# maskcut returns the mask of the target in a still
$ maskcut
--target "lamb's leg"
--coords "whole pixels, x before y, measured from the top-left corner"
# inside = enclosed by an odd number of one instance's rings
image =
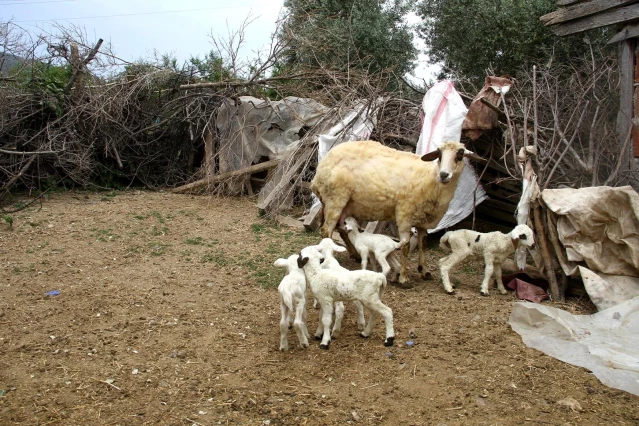
[[[288,339],[287,339],[289,323],[289,316],[288,309],[284,303],[280,304],[281,309],[280,332],[280,342],[279,351],[288,351]]]
[[[504,286],[502,279],[502,268],[500,263],[495,263],[494,266],[494,274],[499,292],[503,295],[507,294],[507,291]]]
[[[328,303],[324,301],[320,301],[321,305],[322,305],[321,310],[322,314],[321,317],[321,321],[323,332],[322,340],[320,344],[320,348],[325,350],[329,349],[330,341],[331,343],[330,334],[330,328],[333,312],[333,305],[332,301]]]
[[[380,252],[375,252],[375,254],[374,258],[376,258],[380,265],[382,273],[384,274],[384,276],[388,277],[389,273],[391,270],[391,268],[388,262],[387,257],[389,254],[389,252],[379,251]],[[371,264],[373,261],[373,257],[371,257]]]
[[[305,300],[301,299],[303,300],[298,300],[297,304],[295,308],[295,319],[293,325],[295,330],[301,347],[304,348],[308,347],[309,345],[304,317],[305,306]]]
[[[323,309],[321,301],[320,303],[319,314],[319,318],[318,325],[314,334],[314,339],[320,341],[318,340],[322,340],[323,335],[324,331],[322,321],[323,313]]]
[[[372,332],[373,329],[376,324],[378,315],[377,311],[370,308],[370,307],[366,302],[362,301],[365,307],[369,309],[370,313],[370,317],[368,322],[366,325],[365,330],[360,333],[360,337],[364,338],[368,338]]]
[[[356,308],[357,312],[357,326],[359,331],[360,331],[364,330],[365,326],[365,321],[364,308],[361,302],[360,302],[356,300],[353,302]]]
[[[361,257],[361,264],[362,270],[366,270],[368,261],[369,252],[367,248],[364,248],[358,251]]]
[[[366,306],[373,312],[375,312],[384,318],[386,330],[386,337],[384,343],[385,346],[393,346],[395,335],[394,336],[393,318],[393,314],[391,309],[380,301],[382,300],[376,300]]]
[[[331,338],[337,338],[341,332],[341,327],[344,314],[344,302],[335,302],[335,321],[333,326]]]
[[[486,263],[485,269],[485,273],[483,281],[481,286],[480,293],[484,296],[488,296],[489,294],[489,285],[492,279],[494,269],[492,259],[491,260],[491,261]]]
[[[390,281],[395,283],[398,279],[400,268],[401,266],[396,254],[395,253],[391,253],[387,258],[387,259],[391,265],[392,271],[393,272],[391,278],[390,276]]]
[[[425,229],[418,228],[417,233],[419,253],[419,260],[418,271],[420,272],[422,279],[427,280],[432,280],[433,276],[431,272],[426,268],[426,250],[427,230]]]
[[[449,278],[449,270],[462,260],[466,257],[454,252],[449,255],[444,257],[439,260],[441,278],[445,291],[449,294],[455,294],[455,292]]]
[[[377,271],[377,267],[376,256],[377,256],[374,252],[373,256],[370,256],[371,270],[376,272]]]
[[[306,335],[307,341],[310,337],[310,335],[307,328],[307,313],[306,306],[304,303],[303,318],[303,330],[305,337]]]

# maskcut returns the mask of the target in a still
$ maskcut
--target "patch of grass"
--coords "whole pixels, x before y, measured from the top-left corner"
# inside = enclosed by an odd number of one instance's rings
[[[103,242],[113,241],[120,237],[113,232],[112,228],[105,229],[91,228],[92,233],[91,236],[97,240]]]
[[[143,220],[147,218],[148,216],[139,215],[135,215],[132,217],[138,220]]]
[[[157,219],[161,224],[165,223],[165,219],[160,212],[156,211],[152,211],[151,214],[152,215],[157,218]]]
[[[210,253],[206,254],[201,257],[201,262],[204,263],[212,262],[216,264],[218,267],[222,267],[227,265],[228,261],[224,253],[219,252],[217,253]]]
[[[150,242],[146,245],[150,250],[151,257],[152,256],[161,256],[165,254],[167,251],[169,246],[170,245],[157,242]]]
[[[251,274],[251,277],[256,280],[257,284],[259,284],[263,289],[277,288],[281,280],[281,273],[278,273],[274,267],[268,267],[270,268],[260,270],[255,272]]]
[[[13,229],[13,218],[11,215],[7,214],[6,214],[2,216],[3,221],[7,223],[8,224],[10,229]]]
[[[152,227],[152,235],[154,236],[158,236],[167,235],[168,233],[168,228],[165,226],[161,228],[159,228],[154,225]]]
[[[202,245],[204,244],[204,240],[203,238],[198,236],[199,237],[190,238],[186,238],[188,239],[184,240],[184,244],[191,245]]]
[[[16,274],[17,275],[21,273],[22,272],[20,268],[18,266],[14,266],[12,270],[13,274]]]
[[[470,265],[464,265],[463,267],[462,265],[461,271],[466,274],[476,274],[480,271],[475,267]]]

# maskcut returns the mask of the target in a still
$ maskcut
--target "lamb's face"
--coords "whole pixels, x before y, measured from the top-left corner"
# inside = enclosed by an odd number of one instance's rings
[[[356,220],[352,217],[347,217],[345,220],[345,224],[344,229],[348,232],[350,232],[354,230],[354,229],[358,229],[358,224]]]
[[[441,145],[439,149],[421,157],[423,161],[433,161],[438,158],[439,162],[439,171],[437,175],[438,183],[446,184],[452,181],[454,177],[460,175],[465,165],[464,158],[480,158],[473,153],[473,152],[466,149],[463,144],[452,141],[448,141]]]
[[[330,238],[324,238],[318,245],[314,246],[323,256],[331,256],[335,252],[342,252],[346,251],[346,248],[338,245]]]
[[[323,256],[314,246],[310,246],[302,249],[298,257],[297,262],[299,268],[303,268],[309,261],[317,261],[320,265],[324,260]]]
[[[517,225],[510,234],[512,242],[515,247],[521,246],[534,247],[535,242],[534,238],[534,234],[531,228],[526,225]]]

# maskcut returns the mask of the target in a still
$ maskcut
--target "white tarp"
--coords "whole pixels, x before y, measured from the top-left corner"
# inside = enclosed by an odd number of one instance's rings
[[[564,273],[570,276],[581,276],[585,287],[591,299],[600,310],[639,294],[639,195],[631,186],[619,187],[609,187],[604,186],[575,189],[546,189],[541,194],[542,200],[555,217],[558,237],[565,250],[565,256],[558,256]]]
[[[462,124],[468,111],[461,97],[455,89],[452,82],[448,80],[444,80],[433,85],[424,96],[423,103],[424,120],[416,149],[416,154],[421,155],[434,151],[443,143],[449,140],[459,141],[461,137]],[[487,196],[481,185],[478,185],[478,178],[473,168],[465,159],[466,165],[461,175],[453,198],[446,213],[435,229],[429,230],[429,232],[435,232],[451,226],[462,220],[472,213],[474,206],[485,200]],[[475,204],[473,204],[473,191],[475,195]]]
[[[510,318],[509,323],[514,331],[521,335],[525,344],[567,363],[589,369],[605,385],[634,394],[639,396],[639,296],[592,315],[573,315],[565,311],[543,305],[526,302],[515,302]]]

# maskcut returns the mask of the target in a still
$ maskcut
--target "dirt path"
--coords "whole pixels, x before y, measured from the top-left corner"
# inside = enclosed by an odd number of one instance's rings
[[[250,199],[218,199],[133,191],[125,193],[57,193],[38,211],[34,208],[15,214],[13,229],[0,225],[0,424],[116,425],[179,424],[326,425],[358,424],[411,425],[549,425],[639,424],[639,398],[604,386],[585,369],[574,367],[527,348],[507,324],[513,295],[501,296],[494,288],[489,298],[478,296],[482,265],[464,266],[455,276],[460,282],[456,297],[447,296],[433,280],[408,291],[391,286],[383,298],[395,312],[396,347],[384,348],[381,324],[369,340],[358,338],[353,307],[348,305],[342,336],[325,352],[313,341],[309,349],[300,350],[292,330],[289,342],[296,348],[286,354],[278,351],[279,302],[276,287],[284,272],[271,263],[319,240],[319,236],[287,228],[273,228],[260,218]],[[556,403],[569,396],[578,401],[583,410],[577,412]],[[309,329],[314,330],[318,314],[309,305]],[[416,258],[411,258],[411,280],[417,283]],[[358,266],[340,257],[350,269]],[[51,290],[60,291],[58,296],[44,295]],[[432,251],[433,262],[443,254]],[[566,309],[581,309],[572,303]]]

